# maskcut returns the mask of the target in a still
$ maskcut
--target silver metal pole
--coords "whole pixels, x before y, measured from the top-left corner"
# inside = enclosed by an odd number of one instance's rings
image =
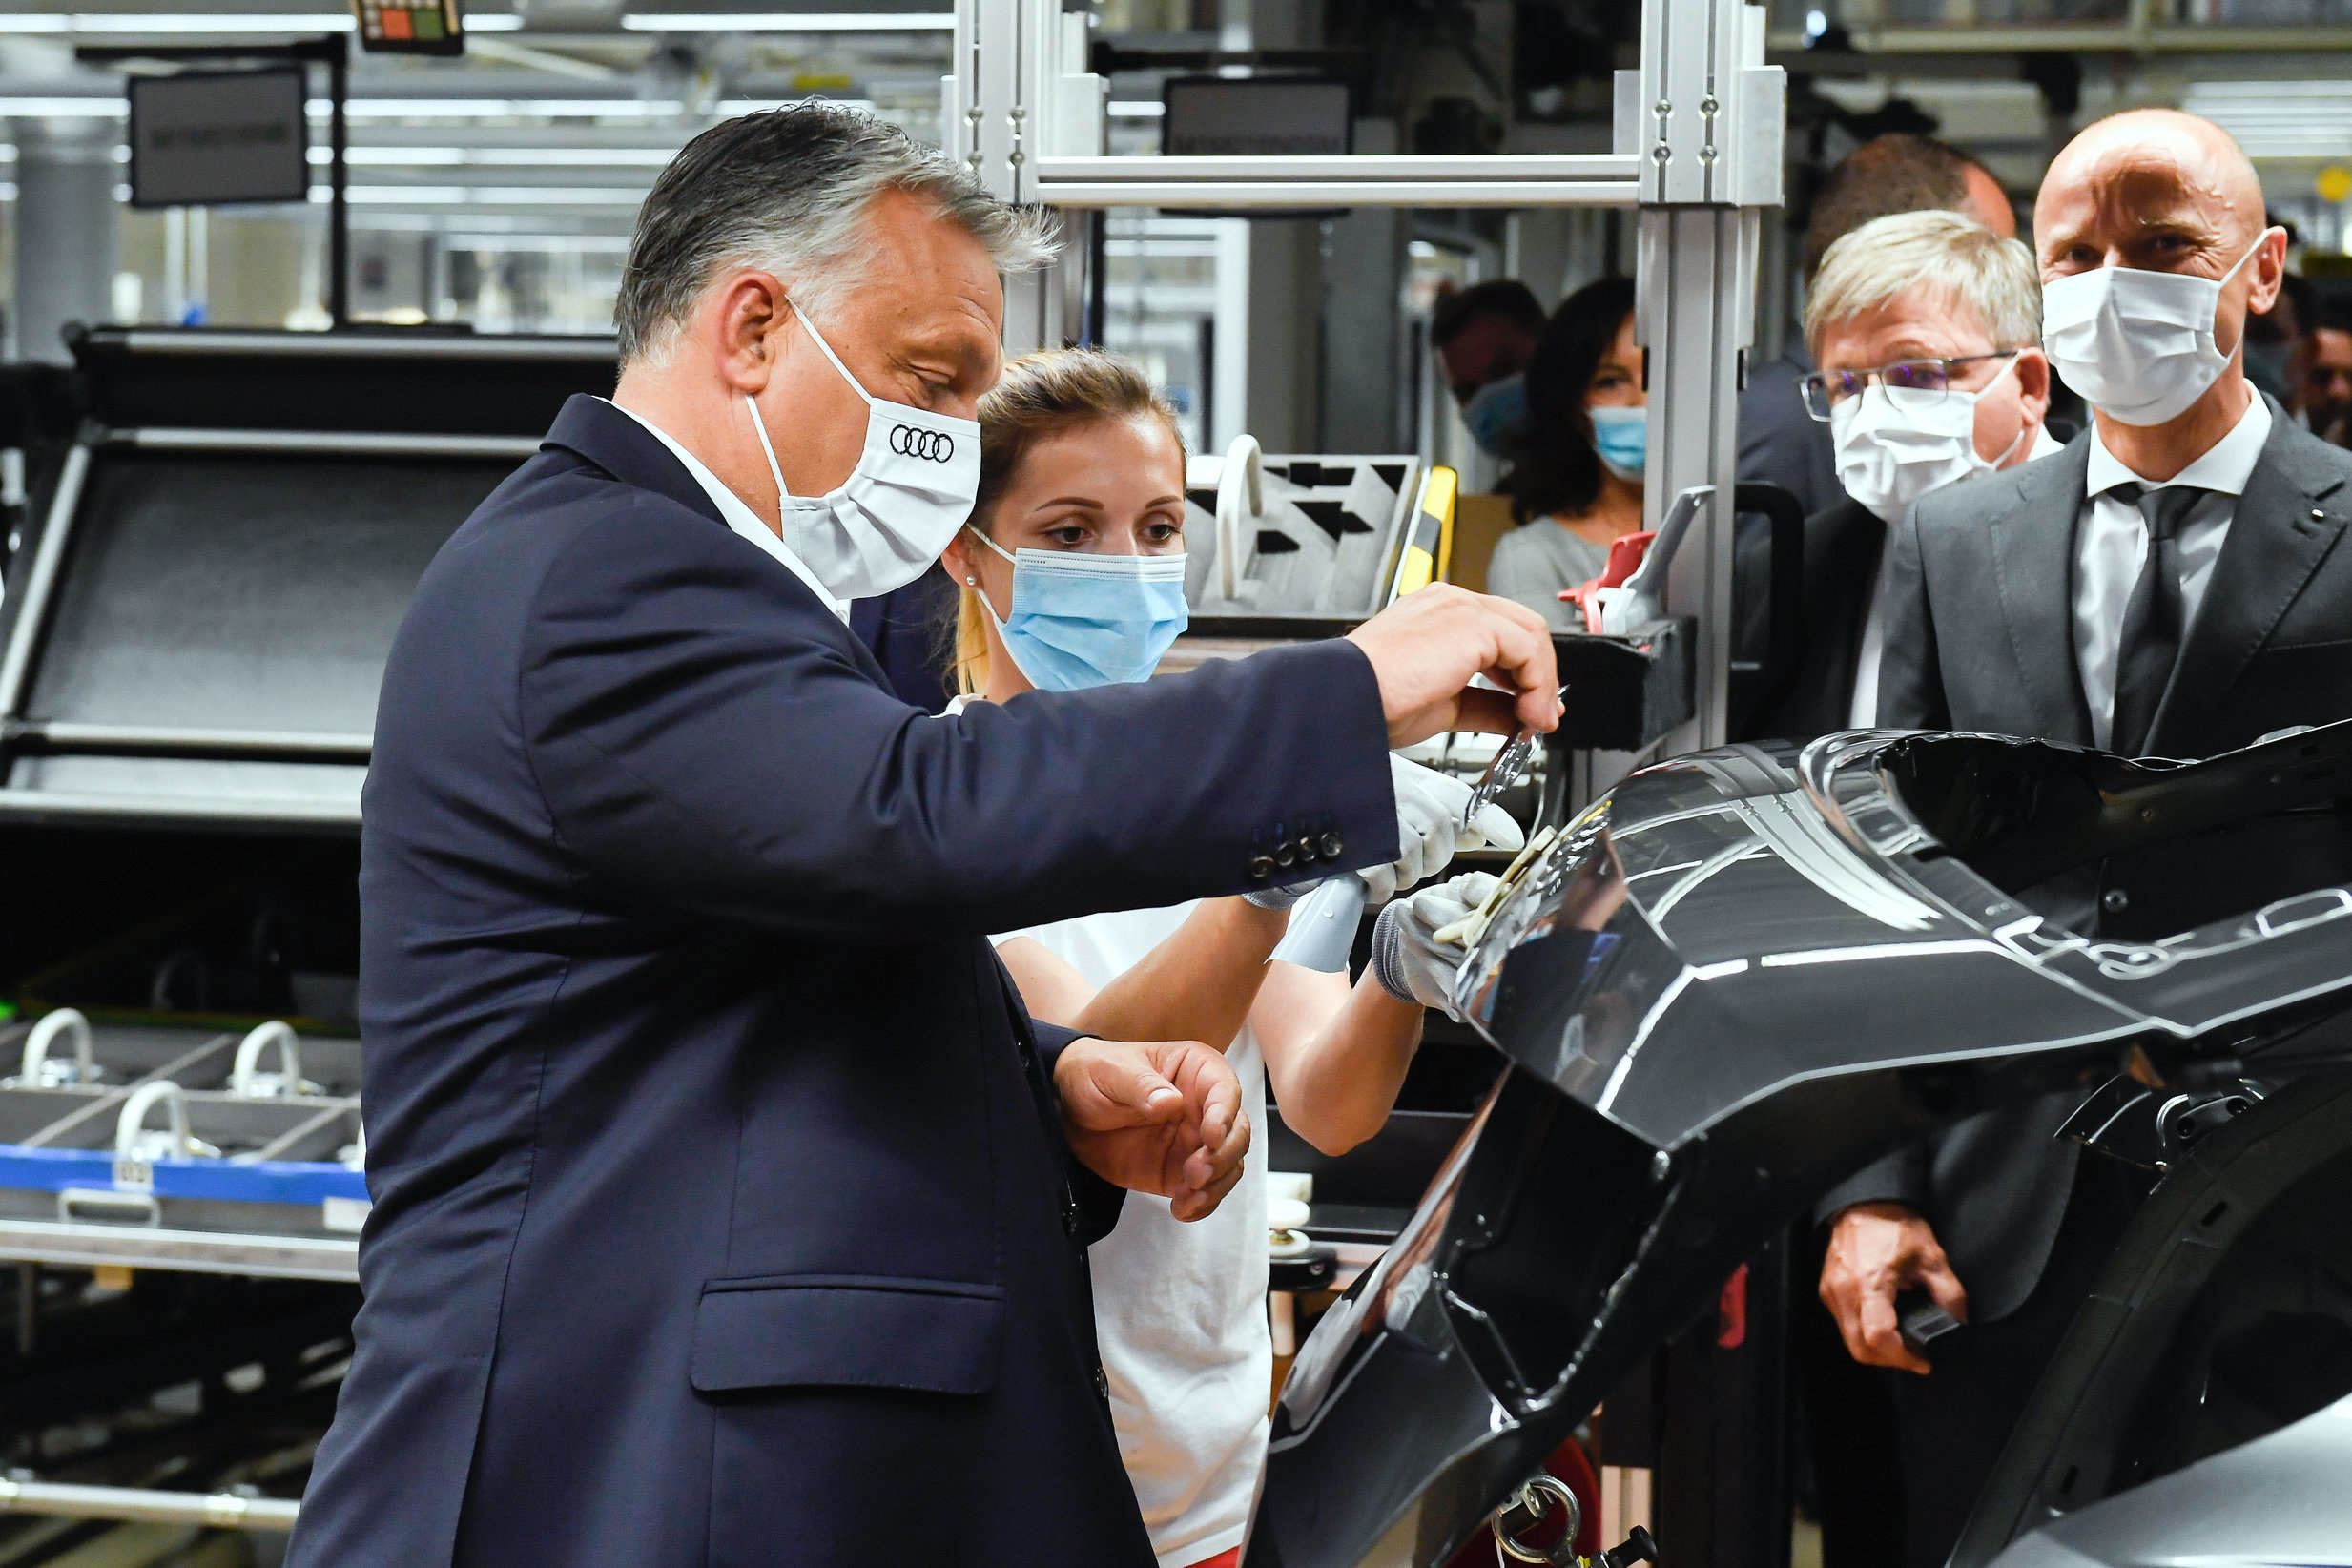
[[[32,1481],[0,1477],[0,1512],[75,1518],[185,1524],[225,1529],[292,1531],[299,1512],[298,1502],[224,1493],[205,1494]]]

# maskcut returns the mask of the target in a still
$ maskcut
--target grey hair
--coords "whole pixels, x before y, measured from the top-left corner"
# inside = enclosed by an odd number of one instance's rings
[[[822,318],[855,279],[848,263],[858,252],[868,207],[882,193],[895,189],[926,199],[981,244],[1002,274],[1028,273],[1049,260],[1057,250],[1050,217],[999,200],[952,159],[870,113],[816,101],[731,119],[695,136],[662,172],[639,212],[613,314],[622,364],[662,358],[705,289],[725,270],[744,265],[773,272],[790,287],[795,308]]]
[[[1950,211],[1924,210],[1881,217],[1841,237],[1826,251],[1806,299],[1804,321],[1806,343],[1818,362],[1822,338],[1830,327],[1915,290],[1970,315],[1989,333],[1996,351],[2036,346],[2040,340],[2041,287],[2037,267],[2023,242],[2003,237],[1971,217]]]

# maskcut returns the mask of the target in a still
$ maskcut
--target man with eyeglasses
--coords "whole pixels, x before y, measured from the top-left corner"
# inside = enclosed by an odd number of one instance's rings
[[[1804,655],[1774,690],[1747,691],[1735,722],[1745,737],[1799,739],[1876,723],[1890,530],[1918,497],[1957,480],[2007,468],[2059,448],[2042,424],[2050,404],[2050,371],[2038,345],[2040,286],[2027,247],[1957,212],[1923,210],[1879,217],[1842,237],[1826,253],[1805,304],[1805,340],[1817,369],[1800,382],[1804,409],[1830,435],[1843,498],[1806,519]],[[1761,653],[1767,637],[1766,540],[1754,534],[1742,542],[1743,650]]]
[[[2052,163],[2033,214],[2045,354],[2094,411],[2095,426],[2049,460],[1936,490],[1912,505],[1894,535],[1877,719],[1883,726],[2012,733],[2137,756],[2198,758],[2248,745],[2274,731],[2352,716],[2352,457],[2302,430],[2246,381],[2246,319],[2270,309],[2281,286],[2286,236],[2266,223],[2259,182],[2240,148],[2212,123],[2172,111],[2134,111],[2088,127]],[[2149,1184],[2115,1160],[2086,1159],[2055,1131],[2084,1097],[2078,1088],[1969,1119],[1857,1178],[1839,1192],[1821,1289],[1857,1360],[1932,1375],[1895,1380],[1907,1526],[1905,1564],[1941,1565],[2027,1399]],[[2213,921],[2218,901],[2250,912],[2282,894],[2351,875],[2336,826],[2284,814],[2265,823],[2266,846],[2218,855],[2189,835],[2086,863],[2015,895],[2059,933],[2094,940],[2158,941]],[[1896,1298],[1915,1289],[1967,1324],[1919,1355],[1899,1337]]]

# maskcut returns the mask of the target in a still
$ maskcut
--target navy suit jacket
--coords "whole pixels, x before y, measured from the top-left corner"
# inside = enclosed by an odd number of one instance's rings
[[[794,576],[728,528],[678,463],[631,420],[592,398],[573,398],[542,448],[460,528],[424,574],[388,661],[363,811],[361,995],[372,1214],[361,1242],[357,1350],[290,1548],[297,1568],[864,1563],[899,1540],[936,1540],[959,1561],[1099,1568],[1152,1561],[1102,1395],[1083,1247],[1115,1217],[1115,1195],[1078,1171],[1059,1130],[1047,1059],[1069,1036],[1031,1026],[982,934],[1086,913],[1244,891],[1256,860],[1310,837],[1349,867],[1393,857],[1397,834],[1375,678],[1351,644],[1316,644],[1130,688],[1021,699],[937,719],[897,700],[861,643]]]

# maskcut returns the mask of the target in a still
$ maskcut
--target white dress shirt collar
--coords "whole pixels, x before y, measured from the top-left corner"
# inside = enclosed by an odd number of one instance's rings
[[[775,529],[765,524],[736,493],[719,480],[693,454],[658,426],[632,411],[613,402],[613,407],[636,421],[672,453],[712,501],[732,531],[746,539],[797,576],[836,616],[847,623],[850,613],[849,602],[836,598],[800,557],[785,545]]]
[[[2157,483],[2137,474],[2111,453],[2094,425],[2087,476],[2086,493],[2094,497],[2122,484],[2187,485],[2235,497],[2242,495],[2271,434],[2274,420],[2265,398],[2249,388],[2249,405],[2232,430],[2171,479]]]

